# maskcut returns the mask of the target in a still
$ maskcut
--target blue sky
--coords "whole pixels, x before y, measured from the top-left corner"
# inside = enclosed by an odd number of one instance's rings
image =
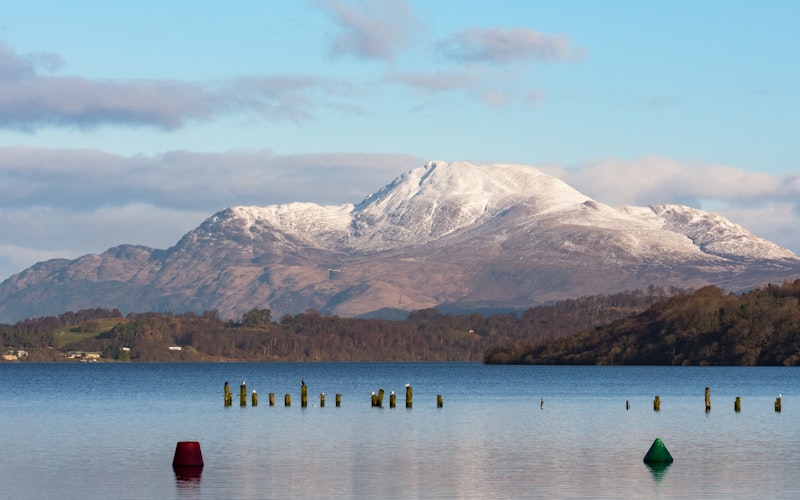
[[[0,280],[42,259],[97,253],[124,242],[167,248],[213,212],[232,205],[264,205],[300,201],[334,204],[359,201],[402,173],[429,160],[522,163],[550,172],[597,200],[609,204],[682,203],[720,213],[764,237],[800,253],[800,183],[797,142],[800,30],[800,6],[797,2],[477,1],[358,0],[203,2],[67,2],[30,0],[3,7],[0,37]]]

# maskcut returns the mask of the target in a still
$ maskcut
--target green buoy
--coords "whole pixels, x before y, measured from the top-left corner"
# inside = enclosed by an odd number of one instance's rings
[[[644,458],[644,462],[649,464],[654,463],[673,463],[673,458],[660,438],[656,438]]]

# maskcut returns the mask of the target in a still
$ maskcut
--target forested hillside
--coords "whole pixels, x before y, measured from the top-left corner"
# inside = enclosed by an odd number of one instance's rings
[[[779,365],[800,366],[800,279],[778,286],[770,285],[742,295],[726,294],[717,287],[705,287],[691,294],[676,295],[653,306],[644,312],[616,321],[604,327],[589,328],[566,338],[522,340],[491,348],[486,353],[485,362],[493,364],[593,364],[616,365]]]
[[[0,339],[5,353],[12,355],[22,350],[26,354],[19,359],[52,361],[82,353],[99,353],[100,360],[163,361],[284,360],[299,361],[481,361],[487,349],[493,345],[563,337],[583,328],[599,326],[641,311],[679,290],[651,287],[647,290],[563,301],[550,305],[531,308],[519,314],[500,314],[485,317],[477,313],[466,315],[443,314],[434,309],[416,311],[403,321],[344,318],[321,315],[312,309],[297,315],[285,315],[275,322],[269,309],[252,309],[236,321],[224,321],[213,311],[200,314],[138,313],[122,317],[118,311],[98,309],[26,320],[13,325],[0,326]]]

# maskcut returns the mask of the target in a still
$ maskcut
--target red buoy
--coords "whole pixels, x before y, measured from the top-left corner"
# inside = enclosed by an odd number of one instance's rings
[[[200,443],[196,441],[183,441],[177,443],[173,461],[173,468],[182,467],[203,467],[204,464],[200,447]]]

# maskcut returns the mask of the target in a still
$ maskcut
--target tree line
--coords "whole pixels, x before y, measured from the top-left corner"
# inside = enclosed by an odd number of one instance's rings
[[[607,325],[584,329],[568,337],[514,341],[487,349],[484,360],[488,364],[585,364],[618,365],[711,365],[747,366],[764,365],[800,366],[800,279],[778,285],[768,285],[740,295],[726,293],[718,287],[708,286],[689,294],[678,294],[659,302],[642,312],[611,322]]]
[[[652,287],[647,289],[573,299],[530,308],[519,313],[508,313],[485,316],[478,313],[460,315],[443,313],[434,308],[411,312],[405,320],[344,318],[323,315],[314,310],[283,316],[275,321],[269,308],[254,308],[235,320],[222,320],[216,311],[177,314],[158,312],[131,313],[123,317],[118,310],[94,309],[26,320],[13,325],[0,325],[0,339],[4,348],[22,348],[34,351],[33,360],[54,360],[61,352],[74,351],[100,352],[103,359],[126,361],[219,361],[227,360],[324,361],[481,361],[492,346],[565,337],[581,329],[601,326],[639,312],[683,290]],[[79,340],[65,344],[59,343],[55,332],[84,333]]]

